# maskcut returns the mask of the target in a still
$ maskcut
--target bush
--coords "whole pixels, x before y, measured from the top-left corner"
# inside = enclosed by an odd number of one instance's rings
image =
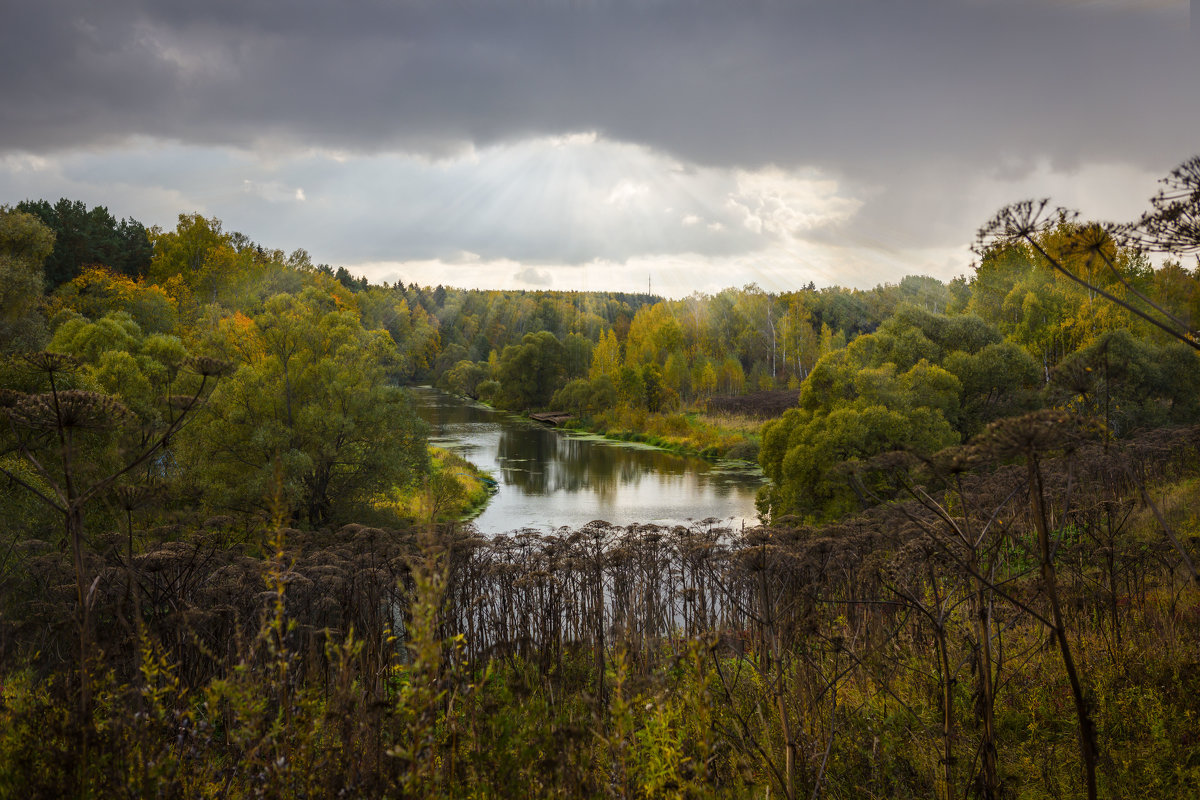
[[[751,441],[745,441],[731,447],[725,454],[726,458],[751,462],[757,462],[758,455],[760,447],[758,443]]]

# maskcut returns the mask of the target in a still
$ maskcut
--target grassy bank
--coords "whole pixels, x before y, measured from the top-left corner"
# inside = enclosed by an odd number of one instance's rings
[[[694,409],[677,412],[652,412],[623,406],[607,409],[594,415],[574,417],[563,426],[570,430],[597,434],[613,440],[642,443],[680,454],[697,456],[713,461],[726,459],[741,460],[757,464],[761,428],[764,421],[761,417],[728,411],[708,412]],[[478,400],[469,400],[474,403],[494,407]]]
[[[593,432],[616,440],[640,442],[682,454],[695,455],[711,460],[734,459],[756,463],[759,446],[759,433],[762,421],[752,417],[728,413],[712,414],[695,411],[667,413],[655,413],[640,409],[617,407],[592,416],[573,420],[567,425],[572,429]]]
[[[410,487],[397,488],[374,504],[376,511],[393,514],[400,518],[420,522],[437,522],[466,521],[482,513],[496,487],[496,482],[489,474],[475,465],[450,451],[440,448],[430,447],[430,473],[419,483]]]

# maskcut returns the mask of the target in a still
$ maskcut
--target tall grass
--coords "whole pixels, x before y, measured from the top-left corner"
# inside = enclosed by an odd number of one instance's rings
[[[464,526],[303,531],[275,527],[254,547],[198,526],[175,542],[157,543],[136,531],[133,562],[116,569],[122,548],[94,555],[93,716],[81,722],[71,712],[79,684],[73,652],[72,563],[56,550],[23,545],[4,583],[0,704],[0,796],[360,797],[1083,797],[1085,790],[1072,689],[1048,625],[1048,598],[1025,468],[994,457],[985,466],[943,475],[880,464],[914,492],[863,514],[821,527],[721,528],[713,520],[677,527],[591,525],[549,533],[522,531],[487,539]],[[1044,498],[1063,625],[1097,736],[1096,778],[1100,796],[1193,797],[1200,789],[1196,720],[1200,717],[1200,591],[1160,526],[1160,515],[1193,559],[1200,530],[1190,512],[1200,501],[1192,463],[1195,431],[1143,439],[1122,451],[1087,448],[1042,460]],[[1162,506],[1156,516],[1142,498],[1142,488]],[[961,531],[979,538],[973,556]],[[131,578],[140,612],[126,598]]]

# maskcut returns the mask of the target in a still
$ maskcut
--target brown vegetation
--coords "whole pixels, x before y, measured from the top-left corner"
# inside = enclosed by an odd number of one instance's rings
[[[241,544],[221,518],[187,531],[137,531],[145,546],[129,560],[125,535],[102,536],[90,554],[91,652],[73,653],[76,597],[70,556],[34,541],[10,549],[3,583],[5,675],[0,783],[6,792],[175,796],[509,796],[535,788],[541,796],[741,796],[766,790],[777,796],[966,797],[1119,796],[1153,785],[1156,797],[1189,796],[1200,786],[1200,764],[1193,763],[1200,612],[1195,576],[1195,520],[1184,511],[1200,429],[1165,430],[1119,446],[1090,443],[1067,418],[1042,416],[995,427],[975,443],[923,464],[906,457],[878,458],[850,476],[862,489],[896,498],[863,514],[827,525],[726,530],[711,520],[672,529],[597,523],[549,534],[525,531],[488,539],[454,527],[420,533],[347,526],[333,533],[277,529],[259,549]],[[80,689],[81,669],[95,685],[95,708],[87,720],[60,713]]]
[[[709,413],[720,413],[751,416],[766,419],[777,417],[787,410],[796,406],[800,394],[799,390],[767,390],[732,396],[715,395],[707,399],[706,406]]]

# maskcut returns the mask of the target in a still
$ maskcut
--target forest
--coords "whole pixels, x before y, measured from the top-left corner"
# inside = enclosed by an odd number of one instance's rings
[[[75,200],[24,200],[0,213],[0,797],[387,797],[1182,798],[1200,796],[1200,337],[1200,261],[1200,158],[1170,173],[1148,211],[1133,224],[1101,225],[1032,201],[1007,206],[981,228],[972,269],[950,282],[916,275],[868,290],[809,286],[776,293],[753,284],[675,299],[645,293],[486,290],[370,281],[293,251],[275,250],[198,213],[181,213],[174,229],[152,228]],[[466,518],[487,499],[487,477],[431,443],[404,387],[427,384],[510,412],[563,411],[572,427],[694,454],[756,462],[769,480],[757,498],[761,526],[736,530],[713,518],[675,527],[594,523],[573,530],[478,531]]]

